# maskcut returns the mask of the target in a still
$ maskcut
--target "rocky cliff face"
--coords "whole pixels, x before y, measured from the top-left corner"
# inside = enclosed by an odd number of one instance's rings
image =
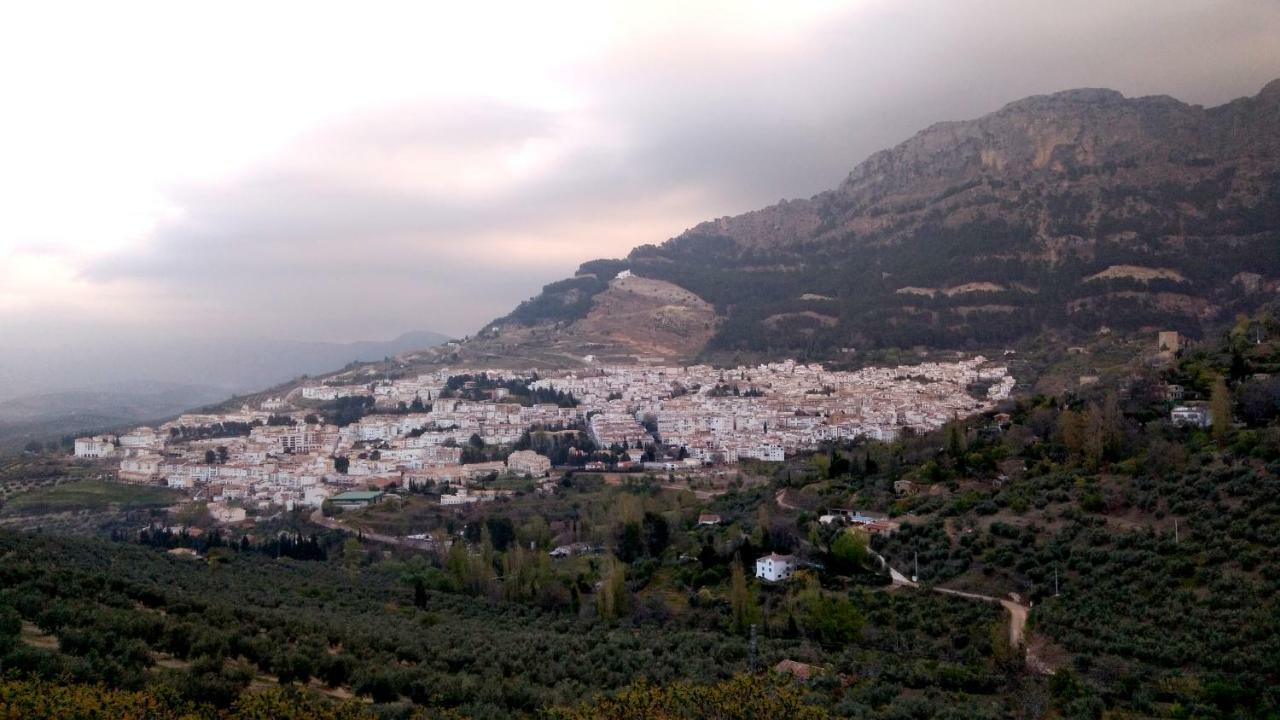
[[[1090,332],[1101,328],[1171,327],[1196,335],[1208,321],[1273,298],[1280,275],[1280,81],[1274,81],[1258,95],[1208,109],[1164,97],[1127,98],[1112,90],[1085,89],[1023,99],[974,121],[940,123],[858,165],[838,188],[815,196],[701,224],[662,245],[637,248],[626,260],[584,265],[583,274],[623,269],[682,287],[713,306],[719,319],[707,348],[817,353],[844,346],[929,345],[939,347],[985,346],[1013,341],[1049,328]],[[704,349],[691,343],[683,349],[692,355]],[[518,310],[505,324],[521,324]]]

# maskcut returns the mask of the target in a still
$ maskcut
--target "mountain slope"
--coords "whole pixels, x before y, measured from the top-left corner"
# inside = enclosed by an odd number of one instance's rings
[[[1016,341],[1047,329],[1080,334],[1101,329],[1172,328],[1196,336],[1206,324],[1274,297],[1280,277],[1280,79],[1255,96],[1207,109],[1164,97],[1126,98],[1113,90],[1087,89],[1026,98],[976,120],[940,123],[858,165],[838,188],[808,199],[789,201],[739,216],[707,221],[660,245],[637,247],[626,259],[585,263],[575,278],[554,284],[481,332],[481,343],[518,347],[565,338],[577,331],[619,271],[674,284],[713,306],[718,320],[704,345],[695,334],[671,356],[693,357],[706,351],[744,350],[821,356],[841,347],[929,346],[947,348],[983,347]],[[639,353],[638,344],[623,340],[613,350]]]

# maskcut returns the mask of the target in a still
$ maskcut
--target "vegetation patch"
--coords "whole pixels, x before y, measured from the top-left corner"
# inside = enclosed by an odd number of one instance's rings
[[[124,509],[137,509],[170,505],[183,499],[182,493],[162,487],[145,485],[134,485],[98,480],[81,480],[36,489],[13,497],[4,507],[5,514],[39,514],[69,511],[104,509],[110,507],[118,507]]]

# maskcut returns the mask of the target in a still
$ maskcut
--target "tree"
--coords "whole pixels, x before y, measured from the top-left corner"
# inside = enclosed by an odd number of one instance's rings
[[[1103,412],[1100,406],[1091,402],[1085,415],[1083,442],[1082,450],[1086,466],[1091,469],[1096,469],[1100,467],[1105,453],[1105,434]]]
[[[504,552],[512,545],[516,538],[515,528],[511,520],[506,517],[491,517],[486,520],[484,525],[493,548],[499,552]]]
[[[841,453],[833,449],[831,452],[827,467],[827,477],[830,479],[840,477],[849,474],[852,469],[850,461]]]
[[[1210,404],[1210,411],[1213,435],[1220,445],[1225,444],[1232,429],[1232,400],[1230,392],[1227,387],[1225,379],[1219,377],[1215,382],[1212,389]]]
[[[958,419],[954,418],[946,425],[946,442],[947,454],[954,460],[958,462],[962,462],[966,448],[965,431],[963,423]]]
[[[1280,415],[1280,378],[1272,377],[1264,379],[1256,380],[1245,383],[1239,388],[1240,400],[1240,414],[1243,420],[1251,427],[1256,427],[1264,425]]]
[[[623,690],[615,695],[601,695],[578,708],[555,708],[547,716],[553,720],[629,720],[635,718],[647,718],[657,720],[675,720],[679,718],[712,717],[721,720],[757,720],[761,718],[787,718],[793,720],[823,720],[832,717],[827,710],[809,703],[800,687],[789,679],[776,676],[764,677],[743,674],[717,685],[699,685],[683,681],[660,687],[650,686],[642,681]]]
[[[832,557],[839,569],[849,571],[865,566],[868,556],[866,536],[864,532],[852,528],[839,534],[832,544],[831,551]]]
[[[668,522],[661,514],[646,512],[642,520],[642,531],[646,554],[655,558],[661,556],[669,544],[670,540],[670,530]]]
[[[614,557],[610,556],[603,561],[601,576],[600,589],[596,597],[597,612],[602,619],[616,619],[626,615],[630,607],[630,600],[626,584],[626,564]]]
[[[204,454],[204,460],[205,464],[211,465],[216,463],[217,457],[216,452],[212,449],[207,449]]]
[[[343,542],[342,549],[342,563],[349,573],[354,574],[359,568],[362,558],[363,547],[360,541],[354,537],[349,537]]]
[[[1085,448],[1086,425],[1084,416],[1080,413],[1073,410],[1065,410],[1058,416],[1057,427],[1058,438],[1069,454],[1075,457],[1081,456]]]
[[[735,632],[740,633],[744,632],[759,621],[760,611],[756,599],[749,588],[742,562],[736,559],[732,562],[730,595],[731,607],[731,629]]]
[[[30,454],[39,454],[42,450],[44,446],[40,441],[34,441],[34,440],[27,443],[24,447],[25,451]]]
[[[629,563],[633,562],[643,554],[645,545],[642,536],[641,523],[633,521],[624,523],[620,528],[616,543],[616,551],[619,558],[624,562]]]
[[[848,599],[823,592],[815,581],[796,597],[802,613],[802,624],[807,635],[824,643],[843,644],[855,641],[860,634],[863,624],[863,617]]]

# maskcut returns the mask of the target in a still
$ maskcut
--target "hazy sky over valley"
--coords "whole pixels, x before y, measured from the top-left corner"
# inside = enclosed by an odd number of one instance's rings
[[[937,121],[975,117],[1020,97],[1082,86],[1110,86],[1128,95],[1165,94],[1208,106],[1253,93],[1280,74],[1280,2],[1251,1],[885,2],[843,3],[347,3],[10,3],[0,13],[0,195],[0,327],[6,348],[103,347],[137,337],[258,336],[337,341],[390,337],[412,328],[467,334],[590,258],[622,255],[637,244],[663,241],[699,221],[834,187],[859,160]]]

